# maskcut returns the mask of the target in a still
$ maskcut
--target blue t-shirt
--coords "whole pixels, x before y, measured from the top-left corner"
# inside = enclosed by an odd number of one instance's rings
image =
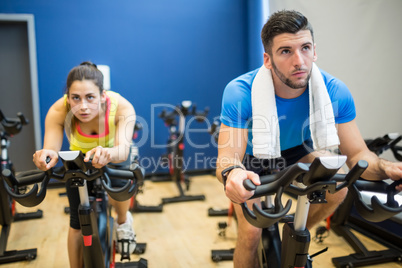
[[[228,126],[236,128],[249,128],[249,136],[248,140],[247,153],[252,154],[252,134],[251,130],[252,118],[251,91],[253,81],[259,69],[257,69],[240,76],[230,82],[226,87],[224,91],[222,103],[222,109],[220,119],[222,123]],[[285,150],[300,145],[311,136],[309,124],[309,91],[308,87],[301,96],[291,99],[284,99],[276,96],[276,102],[279,125],[281,150]],[[320,69],[331,100],[336,122],[338,124],[352,121],[356,116],[355,106],[352,95],[346,85],[340,80],[321,70]]]

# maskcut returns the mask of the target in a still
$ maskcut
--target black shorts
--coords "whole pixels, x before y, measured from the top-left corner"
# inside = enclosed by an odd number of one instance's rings
[[[294,164],[298,161],[303,157],[307,155],[313,151],[313,144],[311,139],[308,139],[302,144],[283,151],[281,151],[281,157],[273,159],[259,159],[251,155],[246,154],[243,160],[243,164],[246,168],[246,169],[254,172],[261,176],[268,175],[276,172],[286,167]]]

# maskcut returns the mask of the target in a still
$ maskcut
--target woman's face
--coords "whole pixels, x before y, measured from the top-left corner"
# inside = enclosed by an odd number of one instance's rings
[[[71,111],[78,120],[84,123],[89,122],[98,116],[100,110],[101,104],[105,102],[106,100],[105,92],[100,93],[100,89],[95,84],[92,80],[81,80],[83,81],[75,80],[70,87],[67,100],[71,108]]]

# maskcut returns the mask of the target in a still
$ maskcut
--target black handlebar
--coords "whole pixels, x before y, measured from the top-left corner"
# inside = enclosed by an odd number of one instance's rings
[[[22,125],[27,125],[29,122],[21,112],[17,113],[17,118],[11,118],[5,117],[2,111],[0,109],[0,123],[3,127],[6,133],[11,136],[18,134],[21,130],[22,129]]]
[[[257,186],[253,184],[251,180],[246,180],[242,183],[246,189],[254,192],[253,196],[249,199],[269,195],[275,195],[275,203],[274,210],[271,208],[262,208],[254,203],[253,210],[249,209],[246,202],[242,204],[243,213],[248,221],[253,225],[260,228],[265,228],[277,222],[288,213],[291,207],[291,200],[289,199],[284,207],[282,203],[282,195],[285,191],[291,194],[299,196],[307,195],[311,203],[325,203],[325,192],[335,193],[346,187],[355,195],[355,204],[358,212],[361,216],[370,221],[382,221],[395,215],[402,212],[402,206],[395,201],[394,196],[398,192],[394,189],[396,185],[402,183],[402,179],[388,186],[384,186],[385,182],[378,182],[366,181],[366,184],[376,184],[381,183],[383,191],[387,193],[388,199],[385,204],[381,204],[377,197],[373,197],[370,206],[365,204],[360,194],[362,183],[358,180],[368,166],[367,162],[363,160],[359,161],[347,174],[336,174],[340,167],[332,168],[325,164],[320,158],[316,158],[310,166],[305,164],[298,163],[288,167],[278,173],[260,177],[261,185]],[[304,184],[303,187],[299,187],[298,183],[292,184],[293,180]],[[379,187],[376,187],[377,192]]]
[[[130,170],[121,170],[115,169],[105,166],[100,169],[94,168],[90,162],[83,162],[84,156],[80,151],[66,152],[70,154],[75,154],[75,157],[69,159],[63,158],[62,152],[58,152],[63,163],[63,167],[59,168],[52,168],[47,171],[40,171],[36,170],[19,173],[17,177],[8,169],[3,169],[2,174],[5,188],[8,194],[14,198],[17,202],[24,206],[29,207],[35,206],[41,203],[44,199],[46,195],[46,190],[50,179],[55,179],[64,182],[71,180],[73,186],[82,186],[85,181],[92,181],[101,177],[101,183],[104,188],[112,198],[118,201],[124,201],[129,199],[136,193],[138,186],[138,182],[143,180],[144,172],[142,168],[136,164],[132,166]],[[127,183],[122,188],[113,188],[111,185],[111,179],[126,179]],[[21,193],[19,189],[22,186],[33,185],[32,189],[27,193]],[[38,183],[41,183],[41,189],[39,190]]]
[[[402,203],[400,206],[395,199],[395,195],[399,192],[394,188],[398,185],[402,184],[402,180],[395,181],[390,184],[388,184],[382,181],[369,181],[359,180],[349,188],[354,197],[356,209],[361,216],[368,221],[375,222],[380,222],[392,217],[397,214],[402,213]],[[371,204],[369,205],[364,202],[360,191],[366,191],[378,193],[382,193],[386,194],[387,198],[386,202],[382,203],[376,195],[371,196]]]
[[[402,161],[402,155],[398,152],[402,151],[402,146],[397,146],[398,143],[402,140],[402,136],[400,136],[394,140],[390,143],[390,148],[394,156],[398,161]]]
[[[389,149],[391,150],[394,156],[398,161],[402,161],[402,154],[399,152],[402,151],[402,147],[397,145],[402,139],[402,136],[397,133],[391,133],[384,135],[384,136],[373,139],[367,139],[365,140],[366,144],[370,151],[374,152],[377,156],[381,154],[385,151]]]
[[[307,165],[302,163],[298,163],[291,166],[275,174],[271,175],[263,176],[260,178],[261,182],[261,186],[255,186],[251,180],[244,180],[243,185],[248,191],[254,191],[254,195],[249,199],[251,199],[267,195],[271,195],[277,193],[285,188],[289,187],[292,181],[296,180],[299,176],[305,173],[309,170]]]
[[[218,142],[220,127],[221,123],[220,120],[216,119],[218,120],[214,120],[210,128],[209,127],[209,132],[213,137],[216,143],[217,142]]]
[[[167,126],[176,125],[178,124],[176,117],[181,115],[186,116],[194,116],[194,117],[198,122],[202,122],[206,120],[205,119],[209,112],[209,107],[207,107],[202,111],[197,111],[197,107],[196,104],[192,104],[191,101],[184,101],[179,105],[178,105],[171,111],[162,110],[162,111],[159,115],[160,118],[164,121]]]

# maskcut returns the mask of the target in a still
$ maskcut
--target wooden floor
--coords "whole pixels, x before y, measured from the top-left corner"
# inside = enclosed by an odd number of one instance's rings
[[[188,194],[205,194],[207,200],[169,204],[165,205],[162,213],[134,213],[134,228],[137,234],[137,241],[147,243],[147,248],[145,254],[140,255],[133,255],[132,260],[137,260],[141,257],[148,260],[148,267],[153,268],[184,268],[233,267],[233,263],[229,261],[214,263],[211,259],[211,249],[232,249],[236,241],[236,227],[234,223],[227,229],[225,238],[218,235],[218,222],[227,220],[227,217],[208,217],[208,207],[227,208],[229,203],[224,194],[221,186],[215,177],[207,175],[192,178],[191,188]],[[37,207],[28,209],[18,206],[18,212],[32,211],[40,207],[44,212],[44,217],[41,219],[12,223],[7,250],[38,248],[38,255],[36,260],[0,265],[2,267],[28,267],[32,268],[63,267],[68,267],[66,240],[69,221],[69,216],[62,211],[67,204],[67,198],[58,196],[65,189],[50,189],[47,194],[45,201]],[[354,252],[343,239],[332,233],[321,245],[311,241],[311,252],[315,252],[329,246],[329,251],[316,257],[313,263],[314,267],[333,267],[331,257],[348,255]],[[160,203],[162,197],[169,197],[177,195],[177,188],[172,182],[163,182],[155,183],[146,181],[143,193],[138,196],[139,202],[143,205],[156,205]],[[360,236],[368,248],[377,250],[384,249],[381,245]],[[367,267],[382,267],[393,268],[402,266],[396,263],[390,263]],[[311,234],[316,234],[314,229]]]

